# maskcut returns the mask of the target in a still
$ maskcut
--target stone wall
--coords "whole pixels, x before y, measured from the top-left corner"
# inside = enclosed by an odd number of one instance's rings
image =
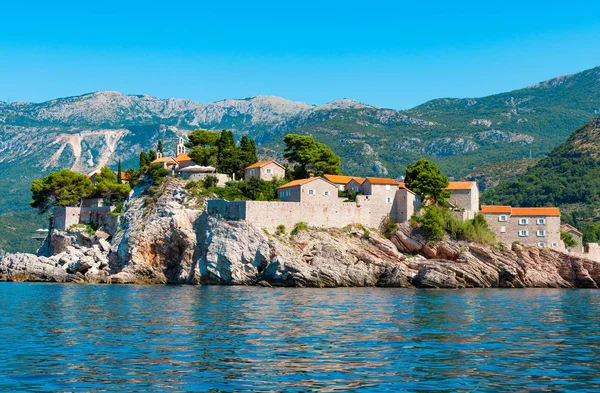
[[[453,205],[460,209],[464,210],[466,214],[463,215],[463,220],[468,219],[473,219],[477,213],[479,209],[479,193],[477,187],[473,187],[472,189],[466,190],[453,190],[450,199],[449,197],[449,202]]]
[[[224,187],[228,181],[233,180],[229,176],[225,174],[215,173],[196,173],[188,174],[180,173],[179,176],[183,179],[190,181],[202,181],[206,178],[210,176],[217,178],[217,187]]]
[[[58,230],[65,231],[74,225],[79,224],[80,220],[80,216],[81,210],[79,207],[56,207],[54,210],[54,214],[53,227]]]

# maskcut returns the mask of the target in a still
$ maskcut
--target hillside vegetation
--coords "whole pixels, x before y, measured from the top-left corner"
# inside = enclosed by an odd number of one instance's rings
[[[587,241],[597,241],[600,228],[595,228],[594,224],[600,204],[600,118],[596,118],[574,132],[566,142],[553,151],[549,155],[516,179],[505,182],[484,193],[483,201],[487,203],[502,204],[509,204],[515,206],[559,206],[563,211],[563,221],[573,224],[586,231],[587,235]]]

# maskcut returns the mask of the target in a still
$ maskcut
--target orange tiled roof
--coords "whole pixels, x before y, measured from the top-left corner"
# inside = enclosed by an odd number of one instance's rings
[[[161,157],[163,158],[159,158],[151,162],[152,163],[162,163],[167,162],[168,165],[171,165],[176,164],[172,157]]]
[[[492,206],[482,205],[481,209],[479,213],[486,214],[511,214],[512,212],[512,207],[510,206]]]
[[[266,161],[257,162],[251,165],[246,167],[245,169],[248,169],[259,168],[266,165],[270,163],[272,163],[282,168],[286,168],[275,160],[268,160]]]
[[[576,228],[568,224],[564,224],[562,225],[561,226],[561,231],[564,232],[575,232],[580,235],[584,235]]]
[[[530,217],[535,216],[553,216],[560,217],[560,212],[559,208],[553,207],[530,208],[526,208],[506,206],[487,206],[483,205],[479,213],[486,214],[510,214],[514,216],[526,216]]]
[[[283,185],[277,188],[279,189],[292,187],[302,185],[317,179],[320,179],[320,177],[309,177],[311,178],[300,179],[292,181]]]
[[[512,208],[512,216],[555,216],[560,217],[560,212],[559,208],[551,207],[545,207],[541,208]]]
[[[461,182],[449,182],[449,184],[447,188],[444,189],[447,190],[451,190],[449,191],[456,190],[469,190],[477,183],[475,182],[469,182],[463,181]]]
[[[185,153],[180,155],[176,157],[175,158],[175,159],[177,162],[192,161],[191,157],[187,154]]]
[[[398,187],[401,183],[389,178],[381,178],[367,177],[366,180],[368,180],[371,184],[378,185],[398,185]]]
[[[335,184],[346,184],[350,182],[350,181],[354,179],[355,180],[360,184],[364,183],[364,179],[359,177],[348,176],[342,175],[335,175],[325,174],[323,177]]]
[[[407,188],[405,184],[406,183],[400,182],[398,185],[399,188],[405,189]]]

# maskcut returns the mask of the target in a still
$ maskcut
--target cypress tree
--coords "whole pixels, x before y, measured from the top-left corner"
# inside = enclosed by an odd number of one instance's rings
[[[159,140],[158,143],[157,151],[161,153],[162,155],[163,151],[163,144],[162,140]]]
[[[148,166],[150,162],[148,155],[145,151],[142,151],[140,154],[139,165],[139,169],[142,170]]]
[[[119,159],[118,163],[117,178],[117,182],[118,184],[122,184],[122,171],[121,160]]]

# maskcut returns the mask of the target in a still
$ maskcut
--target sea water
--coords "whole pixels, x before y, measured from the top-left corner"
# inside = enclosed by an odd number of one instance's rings
[[[425,391],[493,392],[510,390],[531,391],[600,391],[600,291],[591,290],[426,290],[363,288],[317,289],[198,286],[119,286],[19,283],[1,283],[0,288],[0,391],[131,391],[142,392],[169,391]]]

